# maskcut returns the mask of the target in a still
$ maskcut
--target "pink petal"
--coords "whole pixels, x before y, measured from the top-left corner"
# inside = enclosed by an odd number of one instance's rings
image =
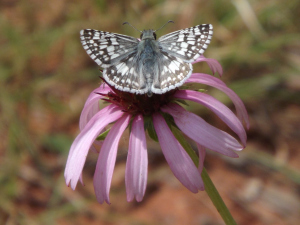
[[[103,142],[103,140],[100,141],[96,140],[92,143],[92,144],[90,148],[90,152],[92,152],[98,154],[99,154],[101,146],[102,146]],[[82,185],[84,185],[82,173],[81,174],[79,180],[80,181]],[[101,131],[100,132],[101,134]]]
[[[97,93],[107,94],[107,93],[112,90],[106,85],[106,87],[105,88],[103,83],[102,85],[91,92],[87,100],[81,113],[79,124],[80,129],[81,131],[88,122],[99,110],[99,100],[105,97],[102,96]]]
[[[99,87],[92,91],[88,98],[82,111],[81,114],[79,122],[79,126],[80,130],[82,130],[88,122],[99,110],[99,100],[104,98],[104,96],[100,95],[99,94],[99,93],[103,94],[107,94],[109,91],[113,91],[112,90],[109,86],[104,83]],[[98,152],[97,151],[95,147],[95,146],[99,145],[100,142],[99,141],[95,141],[92,145],[90,149],[90,151]],[[105,130],[104,128],[100,133],[104,132]]]
[[[80,181],[82,185],[84,185],[82,171],[79,178],[79,182]]]
[[[147,182],[148,157],[147,153],[146,138],[144,128],[144,121],[142,115],[137,115],[133,121],[130,136],[128,154],[127,158],[125,178],[127,197],[127,202],[131,202],[135,197],[138,202],[142,201],[145,193]]]
[[[127,113],[117,121],[112,127],[105,139],[103,144],[98,158],[95,172],[94,177],[94,188],[97,199],[98,202],[102,204],[104,201],[110,204],[109,195],[112,177],[115,164],[118,146],[121,137],[124,131],[128,125],[130,121],[131,116]]]
[[[203,119],[196,115],[187,111],[180,106],[176,104],[169,104],[169,105],[161,108],[162,112],[166,112],[173,116],[175,122],[182,132],[186,134],[190,138],[199,144],[204,146],[212,150],[231,157],[239,157],[236,153],[231,150],[241,151],[243,148],[236,139],[227,133],[216,128],[207,123]]]
[[[94,96],[100,95],[97,93],[106,94],[110,91],[112,91],[112,89],[106,84],[104,83],[102,84],[97,88],[92,91],[87,99],[85,104],[88,104],[90,100],[91,100],[95,97]]]
[[[198,152],[199,156],[199,159],[198,170],[201,175],[202,171],[206,153],[205,147],[197,143]]]
[[[115,105],[111,104],[100,111],[96,114],[90,120],[74,141],[70,149],[66,166],[65,170],[65,174],[66,184],[68,185],[70,184],[73,191],[76,187],[77,183],[80,176],[90,147],[95,139],[103,128],[110,123],[120,118],[123,114],[122,109]]]
[[[217,60],[209,58],[205,58],[204,56],[200,56],[198,59],[193,62],[192,63],[192,64],[204,61],[207,62],[208,66],[209,66],[213,73],[214,75],[217,71],[221,77],[223,73],[222,65],[221,67],[220,63]]]
[[[175,93],[174,97],[177,98],[194,101],[203,105],[211,110],[231,128],[240,138],[244,146],[246,146],[246,144],[247,136],[242,124],[241,123],[232,111],[226,106],[216,99],[209,95],[200,92],[188,90],[180,90]]]
[[[247,111],[242,101],[236,94],[236,93],[226,86],[226,84],[219,79],[214,77],[210,75],[199,73],[195,73],[191,75],[191,77],[185,82],[188,83],[194,83],[192,82],[200,83],[215,87],[216,88],[222,91],[229,96],[235,106],[237,111],[237,115],[241,122],[245,122],[247,129],[249,129],[249,121]]]
[[[200,190],[204,190],[204,185],[201,176],[189,155],[186,152],[172,133],[164,119],[158,112],[153,115],[153,122],[155,130],[157,134],[162,151],[173,173],[178,180],[187,188],[192,192],[196,193]]]

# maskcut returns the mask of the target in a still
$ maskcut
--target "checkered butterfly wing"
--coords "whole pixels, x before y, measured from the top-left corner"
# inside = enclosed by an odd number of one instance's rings
[[[152,92],[160,94],[173,89],[182,85],[190,76],[192,72],[192,67],[191,62],[195,61],[199,57],[203,54],[211,40],[213,32],[213,26],[209,24],[204,24],[197,26],[176,31],[163,36],[158,39],[158,40],[162,55],[161,60],[159,60],[160,70],[159,82],[154,82],[152,88]]]
[[[103,76],[106,81],[117,89],[133,93],[138,93],[140,94],[148,92],[145,82],[143,75],[140,71],[138,66],[137,51],[138,45],[140,41],[134,37],[113,33],[89,29],[85,29],[80,32],[81,36],[81,43],[88,54],[97,64],[103,68]]]
[[[167,53],[180,58],[188,62],[192,62],[202,55],[208,46],[212,38],[213,30],[213,26],[210,24],[203,24],[197,26],[176,31],[163,36],[158,39],[158,40],[163,51]]]
[[[135,38],[129,36],[113,33],[95,30],[90,29],[80,30],[81,42],[83,47],[91,58],[101,67],[106,68],[113,64],[117,63],[128,56],[136,51],[139,41]]]

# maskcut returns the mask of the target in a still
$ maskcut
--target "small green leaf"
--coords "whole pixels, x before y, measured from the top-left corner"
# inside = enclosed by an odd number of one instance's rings
[[[174,120],[172,116],[171,115],[167,113],[164,113],[162,114],[170,129],[171,129],[172,126],[177,127],[177,125],[176,125]]]
[[[105,139],[107,135],[110,130],[109,128],[108,130],[107,130],[99,135],[96,139],[96,140],[100,141]]]
[[[145,130],[147,130],[149,137],[156,142],[158,142],[158,138],[154,127],[153,122],[151,117],[146,117],[145,115],[144,120],[144,126]]]
[[[180,99],[176,99],[176,102],[180,103],[186,106],[190,106],[189,105],[185,100]]]

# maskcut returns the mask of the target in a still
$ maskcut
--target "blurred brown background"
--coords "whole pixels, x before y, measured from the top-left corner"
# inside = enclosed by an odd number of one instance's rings
[[[78,124],[80,112],[88,95],[100,83],[98,67],[86,54],[80,43],[79,30],[89,28],[120,33],[138,37],[138,33],[129,26],[121,26],[127,20],[139,29],[157,28],[170,19],[176,21],[157,32],[158,36],[180,29],[204,23],[211,23],[214,27],[214,37],[204,56],[217,59],[223,65],[224,73],[223,79],[243,100],[249,112],[251,127],[248,132],[248,147],[239,154],[240,159],[229,159],[208,151],[205,166],[213,181],[238,224],[246,225],[271,224],[299,224],[300,213],[300,160],[300,91],[300,2],[296,0],[283,1],[277,0],[253,0],[211,1],[187,0],[101,1],[55,0],[49,1],[27,0],[0,0],[0,77],[1,81],[0,96],[0,138],[0,224],[92,224],[139,224],[143,225],[158,224],[224,224],[205,192],[192,194],[176,180],[165,161],[157,144],[148,139],[149,159],[149,177],[145,199],[140,203],[126,201],[124,177],[128,139],[125,134],[120,145],[110,196],[112,205],[98,205],[93,189],[92,181],[97,155],[90,153],[83,173],[86,186],[79,184],[74,192],[64,184],[63,172],[69,148],[79,131]],[[193,107],[195,111],[214,126],[230,132],[218,118],[206,109]],[[208,88],[209,93],[222,101],[234,110],[233,105],[225,95],[216,90]],[[196,64],[194,71],[211,73],[205,63]]]

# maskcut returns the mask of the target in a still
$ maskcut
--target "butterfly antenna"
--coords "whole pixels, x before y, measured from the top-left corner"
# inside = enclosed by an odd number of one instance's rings
[[[139,32],[141,33],[143,32],[139,30],[132,25],[128,22],[124,22],[122,25],[128,24],[130,26]]]
[[[158,29],[153,32],[155,32],[161,29],[169,23],[174,23],[174,21],[170,20]]]

